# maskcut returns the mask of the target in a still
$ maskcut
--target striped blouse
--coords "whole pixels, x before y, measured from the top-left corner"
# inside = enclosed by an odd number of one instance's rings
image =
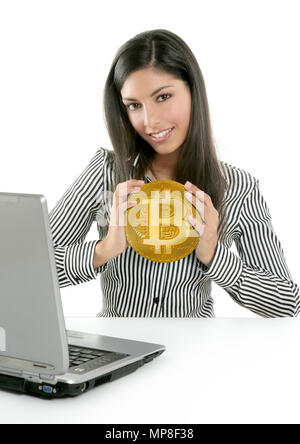
[[[137,254],[130,246],[121,254],[96,269],[93,266],[94,251],[98,241],[106,236],[109,224],[111,201],[103,197],[106,191],[111,189],[113,174],[113,162],[109,161],[107,149],[100,148],[84,170],[64,194],[50,213],[50,223],[53,239],[59,283],[60,287],[80,284],[96,278],[100,274],[100,284],[103,297],[102,310],[97,316],[107,317],[214,317],[214,306],[211,290],[213,281],[227,292],[235,302],[257,314],[264,317],[274,317],[295,316],[299,313],[300,301],[298,285],[293,282],[287,266],[281,245],[273,229],[269,210],[259,188],[259,181],[246,171],[220,161],[223,167],[228,188],[226,192],[227,226],[225,236],[219,239],[213,259],[208,268],[199,261],[194,251],[187,256],[174,262],[166,263],[153,262]],[[100,238],[93,241],[85,241],[86,236],[95,220]],[[229,250],[234,241],[238,255]],[[144,176],[145,182],[151,182],[150,177]]]

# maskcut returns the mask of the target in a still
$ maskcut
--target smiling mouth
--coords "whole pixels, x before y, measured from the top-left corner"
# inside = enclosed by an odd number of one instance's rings
[[[149,136],[154,139],[162,139],[172,132],[174,128],[173,126],[172,128],[170,128],[166,130],[164,130],[158,133],[150,133]]]

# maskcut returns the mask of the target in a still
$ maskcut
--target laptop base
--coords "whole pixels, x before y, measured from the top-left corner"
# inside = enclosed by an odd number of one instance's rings
[[[78,396],[92,388],[99,386],[107,382],[110,382],[127,375],[133,372],[162,353],[163,352],[158,352],[150,355],[141,360],[120,368],[108,373],[82,383],[73,384],[58,382],[54,385],[46,383],[45,384],[33,382],[21,378],[8,375],[0,374],[0,388],[6,390],[37,396],[44,399],[48,399]]]

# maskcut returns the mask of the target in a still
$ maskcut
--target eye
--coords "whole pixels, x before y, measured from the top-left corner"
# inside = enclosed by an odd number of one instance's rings
[[[172,98],[172,95],[167,93],[165,93],[159,96],[158,97],[157,99],[161,98],[165,98],[164,99],[160,101],[164,101],[170,98],[171,96]]]
[[[163,102],[172,97],[172,94],[165,93],[157,97],[157,101],[159,102]],[[137,103],[131,103],[127,105],[126,104],[126,108],[130,111],[134,111],[140,107],[141,105]],[[164,100],[159,100],[161,98]]]
[[[130,110],[130,111],[134,111],[136,108],[135,104],[136,105],[139,106],[139,104],[135,103],[131,103],[127,105],[126,104],[126,108]],[[135,106],[133,108],[129,108],[132,106]]]

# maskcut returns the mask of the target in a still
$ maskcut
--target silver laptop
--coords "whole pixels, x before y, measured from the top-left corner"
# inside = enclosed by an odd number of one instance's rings
[[[0,388],[22,392],[48,398],[79,395],[92,388],[130,373],[159,355],[165,350],[165,346],[155,344],[66,330],[56,268],[46,200],[43,195],[12,193],[0,193]]]

